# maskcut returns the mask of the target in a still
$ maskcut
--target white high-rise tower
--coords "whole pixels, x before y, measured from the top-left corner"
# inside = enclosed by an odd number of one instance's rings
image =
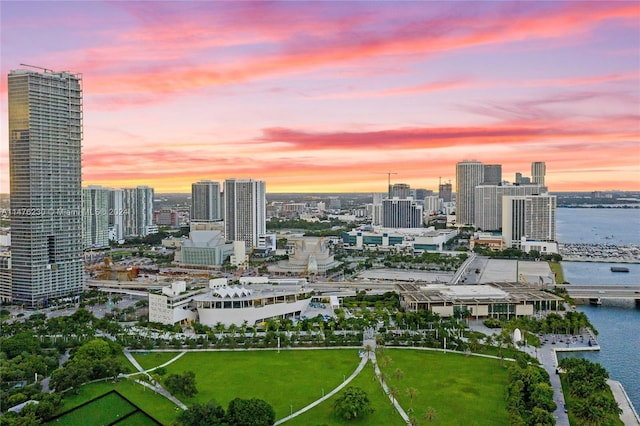
[[[258,245],[258,240],[260,235],[266,233],[266,183],[263,181],[258,181],[251,179],[227,179],[224,183],[225,229],[226,239],[232,241],[243,241],[247,249]]]
[[[475,187],[483,183],[484,179],[484,166],[481,162],[475,161],[463,161],[456,164],[456,221],[457,225],[474,225],[475,203]]]

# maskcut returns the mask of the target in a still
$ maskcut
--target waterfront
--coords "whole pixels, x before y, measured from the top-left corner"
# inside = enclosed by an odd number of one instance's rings
[[[620,381],[637,411],[640,407],[640,376],[638,369],[640,362],[640,309],[635,308],[634,302],[606,302],[601,306],[582,305],[576,308],[585,313],[599,332],[598,338],[601,348],[601,352],[587,352],[573,353],[572,356],[582,356],[592,361],[601,363],[608,371],[612,379]],[[563,243],[603,243],[627,245],[640,243],[640,209],[609,209],[559,208],[558,213],[558,240]],[[611,263],[562,262],[565,280],[573,284],[586,285],[636,285],[640,288],[640,264],[625,264],[629,269],[629,273],[615,273],[610,271],[610,267],[619,264]]]

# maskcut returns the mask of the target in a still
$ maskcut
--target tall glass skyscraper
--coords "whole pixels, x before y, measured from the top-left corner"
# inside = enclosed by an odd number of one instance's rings
[[[13,301],[36,308],[51,298],[80,294],[83,288],[81,144],[82,136],[82,92],[81,75],[47,70],[40,72],[20,69],[9,72],[8,83],[11,227],[11,276]]]
[[[190,219],[194,222],[203,221],[205,222],[222,220],[220,187],[220,183],[206,180],[198,182],[192,184],[192,206]]]
[[[225,228],[226,239],[230,241],[244,241],[246,249],[258,246],[258,240],[260,235],[266,233],[266,183],[263,181],[258,181],[251,179],[226,179],[224,184]]]

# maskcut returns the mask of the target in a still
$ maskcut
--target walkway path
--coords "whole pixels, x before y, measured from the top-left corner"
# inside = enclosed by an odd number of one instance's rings
[[[134,379],[134,381],[152,390],[168,399],[185,411],[188,407],[164,388],[149,375],[149,371],[152,371],[158,368],[163,367],[175,361],[187,353],[183,351],[173,358],[160,366],[155,367],[146,371],[126,348],[123,352],[125,356],[138,371],[138,372],[125,375],[121,375],[124,377],[131,377],[140,374],[145,374],[153,384],[147,382],[139,379]]]
[[[275,426],[279,425],[313,408],[326,400],[330,398],[341,390],[353,380],[363,369],[367,362],[369,358],[369,354],[365,352],[363,355],[360,363],[356,369],[347,379],[334,389],[330,392],[325,395],[321,398],[315,401],[310,404],[286,417],[275,422],[274,425]]]
[[[387,395],[397,411],[403,419],[409,426],[410,420],[408,415],[398,402],[396,398],[391,394],[389,389],[386,383],[382,380],[381,373],[376,358],[375,353],[372,353],[371,360],[374,366],[374,370],[377,377],[384,391]]]
[[[607,383],[611,389],[615,399],[622,410],[620,417],[625,426],[631,426],[636,425],[640,426],[640,417],[634,408],[622,385],[619,381],[608,379]]]

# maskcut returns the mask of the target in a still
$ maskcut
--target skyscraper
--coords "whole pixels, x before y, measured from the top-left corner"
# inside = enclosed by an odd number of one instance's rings
[[[83,246],[85,249],[90,248],[100,248],[109,246],[109,189],[98,186],[90,186],[83,189],[82,203],[83,207]]]
[[[410,195],[410,186],[409,184],[401,183],[397,183],[392,185],[390,198],[397,198],[404,199],[409,197]]]
[[[531,162],[531,179],[532,183],[537,184],[544,185],[545,183],[546,166],[545,162]]]
[[[154,189],[146,186],[139,186],[135,188],[123,188],[123,232],[125,238],[132,237],[144,237],[152,233],[157,232],[157,228],[153,224],[153,207]]]
[[[493,231],[501,229],[502,225],[502,209],[503,197],[509,195],[515,196],[534,195],[545,193],[547,192],[547,188],[541,185],[536,185],[531,184],[527,185],[478,185],[475,189],[475,201],[474,226],[482,230],[489,231]]]
[[[266,232],[266,183],[263,181],[258,181],[251,179],[227,179],[224,183],[225,229],[226,239],[232,241],[243,241],[247,249],[258,246],[258,237]]]
[[[83,289],[81,150],[82,132],[82,92],[81,75],[47,70],[40,72],[22,69],[10,71],[8,85],[11,223],[12,234],[11,249],[12,300],[35,308],[51,298],[80,293]]]
[[[457,186],[456,195],[456,221],[457,225],[473,225],[474,221],[475,207],[475,187],[484,182],[484,166],[481,162],[475,161],[468,161],[464,161],[456,164],[456,182]]]
[[[411,199],[400,199],[395,197],[392,199],[387,199],[383,201],[382,214],[382,226],[386,228],[421,228],[423,225],[423,207]]]
[[[205,222],[222,220],[221,198],[219,182],[207,181],[202,181],[192,184],[192,206],[190,219],[194,222],[204,221]]]
[[[445,202],[451,202],[452,200],[452,187],[451,183],[442,183],[440,184],[439,185],[439,198],[440,198]]]
[[[490,185],[499,185],[502,181],[502,164],[485,164],[484,167],[484,175],[483,184]]]
[[[523,237],[530,241],[556,241],[556,217],[557,203],[556,196],[545,194],[538,195],[510,196],[504,196],[502,205],[503,211],[502,218],[503,224],[502,226],[503,238],[507,247],[514,247],[519,248]]]

